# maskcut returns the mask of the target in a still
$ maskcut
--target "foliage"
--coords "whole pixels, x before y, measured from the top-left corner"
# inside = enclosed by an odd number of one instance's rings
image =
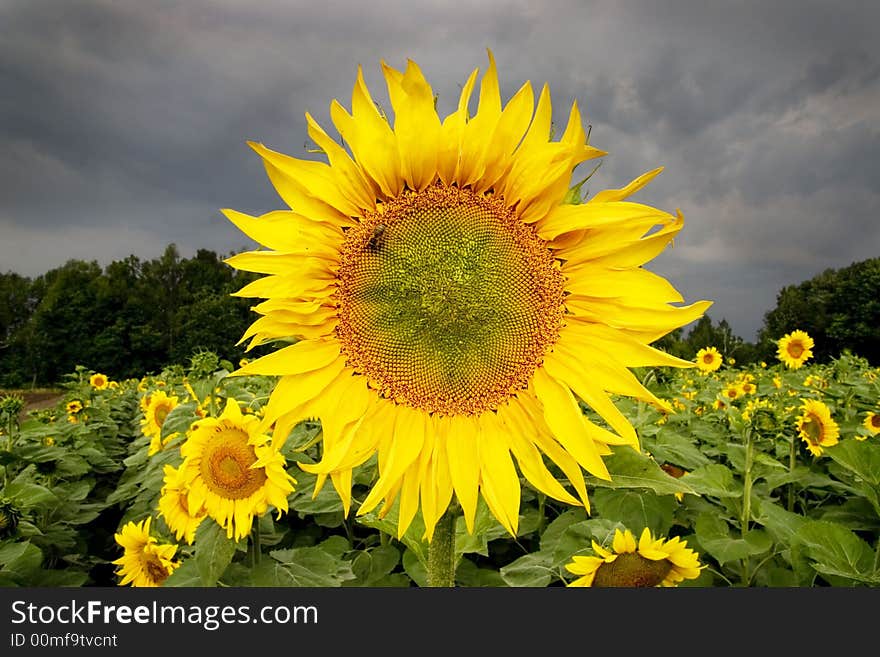
[[[687,541],[705,567],[699,577],[679,586],[726,587],[872,587],[880,584],[880,439],[863,424],[868,411],[880,412],[880,371],[861,358],[844,354],[830,362],[788,371],[782,364],[724,367],[709,374],[684,369],[658,376],[653,370],[636,370],[657,395],[670,402],[675,412],[668,415],[630,398],[615,400],[639,432],[642,448],[616,447],[606,461],[613,480],[587,479],[592,511],[555,502],[524,484],[517,537],[508,535],[481,501],[472,535],[458,517],[455,542],[456,586],[564,587],[573,578],[564,567],[573,555],[590,555],[592,541],[607,546],[617,527]],[[238,400],[244,412],[260,416],[275,380],[265,377],[229,377],[233,364],[204,349],[182,364],[98,390],[88,384],[92,370],[80,367],[65,377],[65,395],[56,408],[31,413],[19,428],[10,424],[2,437],[0,510],[14,527],[0,538],[0,586],[111,586],[119,582],[111,563],[122,553],[112,536],[127,522],[154,516],[153,531],[160,542],[176,543],[179,565],[164,586],[425,586],[428,547],[419,515],[405,535],[397,539],[396,504],[384,515],[355,513],[377,475],[375,457],[354,471],[352,511],[347,515],[332,485],[315,492],[316,479],[296,466],[319,459],[318,424],[308,420],[294,427],[282,451],[298,483],[285,514],[271,510],[258,518],[249,537],[233,542],[210,518],[199,525],[192,545],[177,540],[157,509],[165,466],[181,464],[180,446],[193,422],[206,414],[219,415],[228,396]],[[813,457],[794,427],[803,399],[817,399],[829,406],[840,429],[840,442]],[[162,424],[163,450],[149,456],[150,439],[140,431],[144,398],[158,389],[181,399]],[[750,381],[754,389],[733,401],[721,394],[730,383]],[[68,414],[67,404],[75,399],[83,408]]]
[[[102,270],[97,263],[73,260],[31,281],[15,274],[0,275],[0,385],[11,387],[55,383],[79,363],[86,362],[98,370],[118,379],[140,376],[144,372],[157,372],[169,363],[182,362],[198,349],[212,350],[236,363],[244,354],[244,347],[234,347],[253,317],[248,300],[229,296],[254,278],[228,267],[216,253],[201,248],[191,259],[182,258],[172,243],[159,258],[144,262],[134,256],[112,262]]]
[[[778,293],[776,307],[765,315],[763,327],[759,335],[759,347],[767,358],[772,357],[775,340],[794,329],[805,330],[816,342],[815,357],[818,362],[827,362],[845,350],[867,359],[873,364],[880,362],[880,258],[872,258],[837,270],[829,269],[802,283],[785,287]]]

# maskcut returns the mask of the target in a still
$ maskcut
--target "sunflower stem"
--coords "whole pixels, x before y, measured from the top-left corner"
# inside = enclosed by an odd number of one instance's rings
[[[427,576],[427,587],[455,587],[455,532],[456,516],[451,510],[447,510],[437,523],[428,549]]]
[[[260,564],[261,550],[261,542],[259,518],[255,518],[252,528],[251,537],[251,546],[252,552],[251,556],[252,566],[255,567]]]
[[[751,511],[752,473],[754,443],[752,430],[749,426],[745,431],[744,435],[745,447],[744,480],[741,525],[741,534],[744,539],[748,534]],[[743,558],[743,576],[742,578],[744,586],[748,586],[750,581],[749,566],[749,557]]]
[[[796,466],[797,448],[796,438],[793,434],[790,439],[789,468],[790,475],[792,475]],[[793,475],[788,487],[787,511],[794,512],[795,488],[795,483]]]

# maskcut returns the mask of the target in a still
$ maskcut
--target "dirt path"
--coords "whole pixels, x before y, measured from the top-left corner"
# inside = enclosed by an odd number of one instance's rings
[[[42,389],[37,391],[27,390],[0,390],[0,398],[4,395],[11,394],[21,395],[25,402],[25,404],[19,416],[20,421],[26,420],[28,411],[54,407],[63,396],[63,391],[51,389]]]

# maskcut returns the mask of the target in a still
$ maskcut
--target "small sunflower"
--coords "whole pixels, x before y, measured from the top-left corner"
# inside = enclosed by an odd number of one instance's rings
[[[714,347],[706,347],[701,349],[697,352],[695,360],[697,366],[700,371],[706,373],[715,371],[719,369],[723,362],[723,358],[719,351]]]
[[[745,393],[743,390],[742,385],[738,382],[730,382],[722,389],[722,395],[729,400],[734,400],[742,397]]]
[[[98,390],[103,390],[107,388],[109,383],[109,380],[107,376],[101,373],[96,373],[91,375],[89,381],[92,387]]]
[[[253,308],[261,315],[242,335],[251,348],[271,340],[293,338],[297,342],[248,363],[233,374],[278,376],[262,422],[280,445],[299,421],[316,418],[322,422],[321,461],[299,466],[317,475],[319,487],[329,478],[349,512],[353,469],[378,454],[378,478],[356,512],[360,515],[378,508],[381,516],[399,501],[398,533],[402,535],[420,510],[428,540],[455,495],[471,533],[480,496],[506,530],[516,535],[521,499],[520,474],[549,497],[589,509],[584,472],[611,479],[603,459],[615,444],[640,448],[635,430],[611,398],[624,394],[669,409],[636,379],[629,368],[648,365],[691,367],[695,364],[650,347],[651,342],[704,314],[708,300],[678,307],[683,297],[667,280],[641,266],[661,253],[683,226],[683,218],[626,199],[661,172],[658,167],[622,188],[600,191],[584,203],[566,202],[577,165],[606,154],[588,144],[577,103],[558,142],[551,136],[552,105],[546,84],[537,98],[529,81],[503,106],[494,56],[490,52],[475,114],[467,110],[479,73],[475,69],[463,86],[457,109],[443,119],[436,112],[434,91],[413,60],[401,71],[382,63],[394,121],[378,110],[359,69],[350,111],[334,99],[329,113],[343,141],[337,143],[307,112],[308,133],[328,161],[301,160],[251,142],[278,193],[291,209],[254,217],[228,209],[223,214],[243,232],[268,249],[234,255],[226,262],[237,269],[265,274],[236,295],[267,299]],[[608,426],[593,423],[581,412],[580,400],[592,407]],[[552,461],[573,486],[567,491],[544,461]]]
[[[777,343],[777,356],[789,369],[799,369],[812,355],[812,349],[814,346],[814,341],[807,333],[801,330],[796,330],[782,337]]]
[[[800,436],[807,445],[808,450],[815,456],[823,454],[823,448],[837,444],[839,435],[839,428],[836,422],[832,417],[830,409],[821,401],[810,399],[804,399],[800,409],[803,413],[796,419],[796,427]]]
[[[141,422],[143,434],[151,438],[149,455],[153,455],[162,449],[174,436],[168,436],[163,440],[161,435],[164,423],[168,415],[178,404],[178,396],[169,396],[163,391],[155,391],[149,395]]]
[[[119,586],[130,584],[136,587],[157,587],[162,585],[167,578],[180,564],[172,560],[178,546],[171,544],[159,544],[156,538],[150,535],[150,526],[152,517],[148,517],[139,523],[129,522],[123,527],[121,532],[115,534],[116,543],[124,549],[124,555],[111,563],[118,566],[116,574],[121,577]]]
[[[753,381],[749,380],[742,380],[739,385],[743,395],[747,395],[755,393],[757,390],[757,386]]]
[[[686,579],[696,579],[704,566],[700,565],[698,554],[686,546],[686,542],[677,537],[670,540],[653,538],[649,529],[645,527],[637,544],[634,534],[627,530],[616,529],[611,550],[606,549],[592,541],[592,549],[598,556],[573,556],[572,561],[565,566],[568,571],[580,577],[569,583],[569,587],[674,587]]]
[[[287,498],[294,489],[295,479],[285,471],[286,459],[260,429],[260,419],[252,415],[243,415],[235,398],[229,398],[220,418],[206,418],[195,422],[181,448],[184,460],[180,468],[180,486],[188,487],[188,508],[194,510],[204,508],[208,515],[227,530],[228,537],[238,540],[250,532],[254,518],[263,515],[271,504],[277,509],[279,516],[288,509]]]
[[[869,411],[866,415],[863,425],[870,433],[872,436],[880,433],[880,413],[876,413]]]
[[[83,407],[82,402],[78,400],[72,400],[66,404],[66,410],[69,415],[75,415],[81,411]]]
[[[205,507],[192,508],[188,494],[188,488],[180,470],[166,463],[164,467],[164,482],[158,504],[159,514],[164,519],[170,530],[174,533],[177,540],[185,540],[187,544],[192,544],[198,527],[207,515]]]

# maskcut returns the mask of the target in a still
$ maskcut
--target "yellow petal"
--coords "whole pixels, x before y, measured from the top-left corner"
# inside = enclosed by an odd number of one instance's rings
[[[308,210],[315,205],[309,202],[308,197],[316,199],[337,211],[343,217],[353,217],[360,216],[364,208],[360,207],[345,196],[339,188],[336,178],[330,166],[321,162],[294,158],[272,150],[259,143],[247,142],[263,158],[267,173],[276,189],[292,209],[308,216],[324,216],[329,219],[325,214]]]
[[[558,441],[578,462],[586,470],[595,476],[607,480],[611,478],[586,425],[586,420],[568,388],[551,377],[543,368],[538,368],[532,379],[536,395],[543,405],[544,420]]]
[[[358,514],[366,513],[375,508],[379,501],[387,495],[393,486],[400,485],[404,473],[418,457],[423,446],[425,430],[425,416],[423,412],[405,405],[398,405],[396,409],[396,417],[393,434],[390,438],[387,455],[387,459],[384,463],[380,460],[379,477],[359,509]]]
[[[276,251],[325,257],[338,255],[340,241],[343,237],[342,231],[333,223],[321,222],[291,211],[274,211],[255,217],[229,209],[224,209],[220,211],[241,231],[256,242]]]
[[[480,426],[480,435],[479,452],[481,468],[481,488],[483,496],[494,515],[512,536],[516,536],[518,524],[521,489],[519,477],[499,425],[493,412],[489,411],[479,416],[477,420]]]
[[[479,427],[475,420],[469,416],[452,416],[441,420],[450,423],[446,435],[446,447],[447,461],[452,484],[457,498],[462,508],[469,534],[473,533],[475,516],[477,506],[480,475],[480,465],[478,449]]]
[[[340,356],[339,343],[335,338],[325,340],[304,340],[252,361],[230,374],[230,376],[263,375],[287,375],[300,374],[318,369],[327,366]]]
[[[613,189],[600,191],[588,200],[587,203],[603,203],[607,202],[620,201],[630,196],[642,188],[663,171],[663,166],[641,175],[624,187],[619,189]]]

